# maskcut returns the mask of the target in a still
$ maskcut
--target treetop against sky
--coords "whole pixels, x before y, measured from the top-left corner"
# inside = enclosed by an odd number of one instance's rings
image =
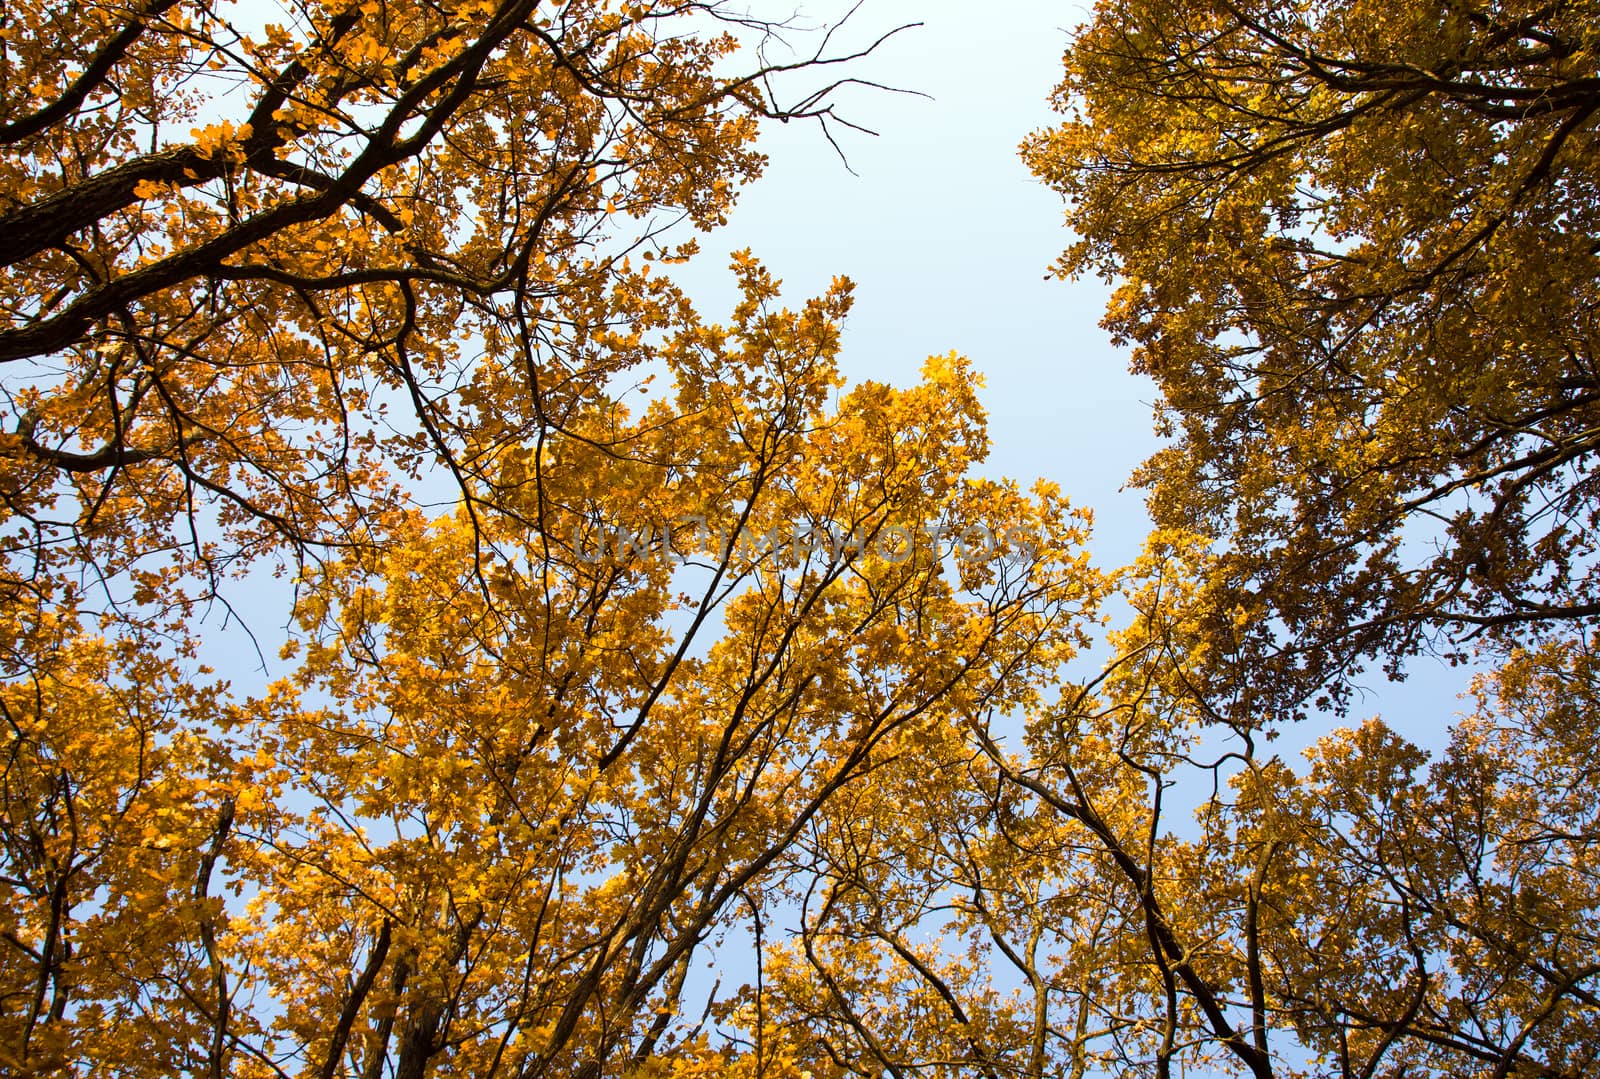
[[[801,12],[713,3],[364,0],[215,6],[183,0],[18,1],[0,20],[0,1063],[22,1075],[392,1076],[1588,1075],[1600,1050],[1593,754],[1597,735],[1595,497],[1600,15],[1591,3],[1456,5],[1102,2],[1056,33],[1045,5]],[[1363,686],[1433,655],[1470,663],[1470,690],[1389,722],[1346,714]]]

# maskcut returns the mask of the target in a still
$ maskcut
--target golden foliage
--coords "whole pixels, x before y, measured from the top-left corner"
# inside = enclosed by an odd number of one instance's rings
[[[1069,199],[1068,223],[1081,237],[1059,264],[1063,273],[1098,272],[1118,282],[1104,325],[1135,346],[1135,365],[1158,383],[1162,424],[1176,437],[1140,473],[1159,527],[1198,532],[1223,544],[1207,583],[1209,631],[1219,653],[1280,710],[1296,711],[1330,684],[1341,701],[1354,664],[1488,632],[1512,638],[1597,614],[1595,452],[1600,311],[1596,133],[1600,99],[1594,4],[1170,3],[1133,0],[1104,4],[1071,46],[1057,100],[1069,119],[1026,144],[1029,165]],[[1251,611],[1248,622],[1231,625],[1238,604]]]
[[[242,1077],[659,1076],[1588,1075],[1600,1054],[1593,750],[1599,713],[1590,447],[1594,446],[1596,13],[1583,3],[1485,9],[1106,0],[1067,54],[1066,123],[1025,148],[1083,236],[1061,265],[1119,279],[1107,322],[1159,383],[1172,444],[1143,469],[1158,526],[1135,565],[1107,576],[1086,558],[1089,518],[1055,488],[979,478],[988,442],[976,375],[959,355],[930,358],[917,386],[846,385],[837,363],[848,281],[793,310],[752,254],[732,257],[740,298],[725,324],[703,320],[667,270],[694,252],[669,226],[714,227],[763,163],[751,144],[761,118],[833,120],[828,83],[772,95],[845,56],[736,71],[738,37],[779,29],[715,4],[297,2],[266,24],[247,6],[18,0],[0,21],[0,1049],[8,1073]],[[1398,663],[1441,633],[1481,633],[1501,662],[1433,757],[1378,720],[1325,734],[1295,763],[1266,746],[1325,691],[1338,704],[1365,659]],[[279,680],[245,694],[202,665],[204,620],[241,573],[279,574],[290,616]],[[1081,666],[1103,609],[1124,612],[1097,675]]]

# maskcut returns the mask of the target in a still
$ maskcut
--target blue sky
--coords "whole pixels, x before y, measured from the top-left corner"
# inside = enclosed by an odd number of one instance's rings
[[[748,246],[781,280],[791,305],[823,291],[836,273],[856,282],[856,302],[846,328],[842,361],[845,376],[911,384],[925,358],[953,350],[969,357],[984,375],[993,449],[985,471],[1028,483],[1039,475],[1057,481],[1074,502],[1097,511],[1097,556],[1106,563],[1130,560],[1147,528],[1140,493],[1119,491],[1129,471],[1152,449],[1150,384],[1127,373],[1127,354],[1113,348],[1098,324],[1106,293],[1101,283],[1045,280],[1047,268],[1067,244],[1059,198],[1034,179],[1017,156],[1023,137],[1053,121],[1046,97],[1058,81],[1068,30],[1082,16],[1076,6],[1027,0],[998,0],[979,6],[866,0],[840,35],[846,47],[857,47],[896,25],[920,21],[851,69],[852,74],[928,95],[924,97],[855,89],[840,96],[840,114],[880,134],[839,133],[848,170],[814,124],[770,124],[761,145],[771,160],[765,177],[744,191],[728,227],[701,239],[703,255],[680,276],[707,317],[724,317],[735,298],[725,267],[727,252]],[[829,0],[805,0],[801,17],[812,24],[837,18],[848,6]]]

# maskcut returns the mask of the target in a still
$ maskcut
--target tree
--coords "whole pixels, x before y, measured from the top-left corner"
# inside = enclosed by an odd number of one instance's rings
[[[1595,552],[1596,342],[1600,340],[1600,206],[1595,148],[1600,106],[1593,4],[1218,4],[1185,7],[1133,0],[1103,5],[1071,47],[1057,100],[1070,119],[1030,140],[1024,152],[1034,170],[1069,199],[1068,224],[1081,236],[1059,265],[1067,275],[1094,270],[1118,282],[1105,325],[1135,346],[1134,365],[1157,382],[1162,427],[1176,437],[1140,473],[1158,527],[1195,531],[1217,541],[1219,557],[1208,570],[1206,640],[1252,688],[1229,707],[1246,722],[1299,709],[1330,684],[1341,701],[1357,664],[1434,645],[1458,654],[1466,639],[1514,640],[1588,623],[1600,610]]]
[[[1081,525],[1058,498],[966,477],[986,446],[970,371],[946,357],[910,392],[867,384],[840,398],[834,359],[848,285],[796,312],[778,309],[776,284],[746,255],[735,260],[744,298],[728,327],[704,323],[660,271],[693,249],[663,237],[674,220],[713,226],[762,162],[751,146],[759,118],[833,120],[829,83],[778,102],[779,80],[845,59],[824,53],[729,75],[734,37],[772,28],[708,4],[297,4],[285,25],[244,26],[250,10],[161,1],[8,6],[0,44],[0,358],[4,371],[0,797],[0,1059],[15,1072],[419,1076],[443,1068],[490,1076],[720,1068],[728,1053],[700,1014],[718,1002],[690,965],[743,918],[760,922],[785,878],[811,870],[796,842],[830,800],[861,784],[954,712],[1014,709],[1073,648],[1102,587],[1078,554]],[[228,573],[276,567],[294,584],[293,676],[245,699],[195,661],[202,603],[225,603]],[[415,485],[442,470],[458,508],[438,518]],[[667,398],[630,412],[656,377]]]
[[[785,883],[816,871],[802,837],[829,805],[964,717],[1024,707],[1041,677],[1072,654],[1102,587],[1077,550],[1084,530],[1056,497],[962,478],[986,447],[969,370],[958,360],[929,361],[924,386],[901,392],[867,383],[830,405],[845,285],[798,313],[774,309],[775,284],[750,260],[739,262],[746,299],[728,328],[700,324],[687,309],[653,354],[675,391],[633,417],[620,404],[572,415],[565,438],[504,448],[491,467],[508,500],[493,513],[399,514],[382,546],[358,545],[301,576],[296,675],[243,702],[170,663],[58,623],[58,638],[4,694],[11,762],[6,774],[4,1045],[12,1066],[33,1070],[419,1076],[438,1066],[476,1075],[613,1074],[678,1064],[717,1071],[726,1054],[695,1014],[716,1001],[689,973],[710,939],[778,904]],[[13,618],[10,644],[44,628]]]
[[[60,602],[63,577],[89,566],[106,578],[175,569],[160,582],[167,603],[206,596],[234,564],[287,546],[303,554],[366,542],[420,471],[441,462],[471,505],[495,500],[484,468],[501,446],[531,439],[597,402],[639,355],[606,335],[648,330],[652,306],[675,302],[626,259],[682,256],[660,238],[675,220],[706,228],[722,220],[738,184],[760,172],[751,142],[761,117],[831,121],[830,85],[803,87],[794,106],[777,101],[781,79],[847,58],[819,55],[727,75],[735,30],[760,34],[764,25],[711,4],[302,3],[285,10],[286,24],[247,25],[253,13],[173,0],[8,6],[0,99],[1,363],[5,364],[3,458],[8,593]]]
[[[722,1076],[1228,1074],[1583,1076],[1600,1057],[1595,810],[1586,797],[1597,710],[1587,447],[1592,439],[1594,41],[1588,12],[1285,10],[1106,5],[1069,54],[1065,98],[1087,112],[1029,147],[1034,166],[1069,194],[1084,239],[1062,266],[1125,276],[1109,320],[1159,382],[1175,443],[1144,470],[1159,525],[1134,567],[1103,576],[1083,553],[1089,519],[1056,490],[976,478],[987,445],[975,374],[959,356],[931,358],[917,387],[844,386],[836,362],[849,282],[792,311],[748,252],[733,257],[741,298],[726,325],[706,322],[662,269],[693,250],[662,232],[677,218],[708,228],[761,163],[749,144],[761,117],[833,119],[827,86],[778,105],[772,80],[834,62],[826,53],[731,76],[732,37],[774,28],[712,5],[298,6],[292,27],[236,27],[244,11],[164,1],[9,9],[0,39],[3,425],[0,644],[0,1061],[19,1074]],[[1320,738],[1298,770],[1266,745],[1322,691],[1341,704],[1360,664],[1476,632],[1502,660],[1434,760],[1377,720]],[[198,663],[199,615],[235,573],[266,567],[291,584],[284,677],[250,697]],[[1096,675],[1075,664],[1113,594],[1129,614]]]

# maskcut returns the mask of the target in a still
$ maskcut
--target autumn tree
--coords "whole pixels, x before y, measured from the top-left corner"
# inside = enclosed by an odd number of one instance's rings
[[[289,1050],[317,1069],[334,1060],[415,1075],[430,1058],[469,1074],[640,1074],[730,1066],[704,1012],[718,1002],[689,976],[708,939],[773,915],[786,883],[817,872],[802,837],[834,800],[849,796],[966,711],[1002,712],[1028,699],[1036,678],[1072,653],[1100,587],[1082,565],[1079,527],[1055,504],[959,477],[983,444],[967,373],[958,364],[930,364],[925,385],[905,394],[865,385],[830,408],[837,296],[799,316],[764,309],[770,284],[755,275],[735,326],[687,330],[666,349],[680,392],[625,423],[609,413],[590,437],[536,462],[530,446],[503,461],[507,475],[542,474],[519,488],[539,526],[498,529],[489,598],[473,586],[472,546],[482,539],[465,514],[427,524],[377,562],[353,559],[327,571],[301,609],[311,637],[297,682],[238,716],[234,729],[250,743],[273,742],[251,784],[289,791],[310,775],[314,806],[296,812],[284,797],[240,829],[237,861],[260,886],[256,910],[277,909],[236,938],[237,963],[285,1006],[258,1044],[274,1058]],[[925,525],[1025,527],[1033,547],[984,552],[928,542]],[[648,535],[651,519],[678,520],[707,511],[717,541],[702,549],[698,529],[601,558],[602,533]],[[810,527],[843,531],[838,543],[811,542]],[[694,468],[680,467],[682,447],[694,447]]]
[[[818,871],[802,836],[827,806],[960,715],[1017,709],[1075,648],[1102,586],[1081,560],[1082,524],[1060,499],[968,477],[986,445],[971,372],[954,357],[931,362],[921,388],[841,387],[834,360],[848,286],[792,312],[752,258],[736,259],[743,300],[726,327],[704,322],[660,270],[693,249],[663,229],[717,224],[762,161],[751,145],[761,118],[832,120],[830,52],[738,70],[735,43],[772,28],[713,4],[299,4],[262,23],[258,9],[157,0],[151,4],[12,4],[0,29],[0,358],[3,386],[0,666],[6,766],[0,776],[0,1060],[19,1073],[385,1076],[595,1074],[737,1067],[708,1017],[723,997],[690,973],[719,936],[768,916],[789,878]],[[196,662],[203,604],[227,604],[229,573],[278,569],[294,591],[287,678],[248,698]]]
[[[1172,444],[1142,471],[1158,526],[1137,564],[1111,577],[1087,564],[1087,518],[1047,483],[1028,491],[973,475],[987,447],[975,373],[957,356],[930,359],[917,387],[845,386],[836,363],[849,283],[792,310],[752,255],[733,258],[741,300],[724,324],[705,321],[669,276],[692,247],[671,225],[715,226],[761,162],[751,143],[764,117],[834,122],[829,52],[739,70],[736,43],[774,28],[715,4],[298,5],[269,26],[251,8],[156,2],[10,7],[0,30],[0,390],[0,721],[0,1063],[19,1073],[293,1076],[1020,1076],[1125,1074],[1586,1075],[1597,1060],[1596,822],[1589,798],[1597,684],[1588,446],[1593,441],[1595,12],[1561,4],[1526,10],[1104,5],[1068,52],[1067,124],[1030,142],[1031,164],[1068,195],[1080,241],[1061,266],[1120,279],[1109,320],[1157,382]],[[1324,735],[1302,763],[1271,752],[1271,737],[1324,694],[1341,703],[1360,665],[1477,638],[1501,661],[1434,758],[1378,721]],[[199,664],[200,616],[247,570],[281,573],[290,610],[280,679],[250,696]],[[1124,615],[1097,672],[1079,656],[1110,594]]]
[[[5,363],[4,483],[9,589],[58,603],[64,565],[115,575],[184,559],[205,585],[236,561],[285,544],[305,549],[363,543],[404,482],[442,462],[469,503],[491,498],[485,465],[500,447],[562,424],[636,357],[604,336],[645,330],[609,297],[619,280],[641,291],[646,258],[678,256],[658,237],[675,220],[706,228],[722,220],[738,184],[760,172],[752,142],[761,117],[831,121],[826,78],[786,89],[784,74],[822,73],[841,56],[802,56],[790,64],[733,68],[734,35],[760,34],[763,25],[710,4],[296,4],[279,12],[160,0],[149,4],[28,4],[7,7],[0,87],[0,363]]]
[[[1465,640],[1565,631],[1600,612],[1595,550],[1596,349],[1600,336],[1600,233],[1596,141],[1600,112],[1599,12],[1590,4],[1131,3],[1105,3],[1071,45],[1057,102],[1069,118],[1025,146],[1029,165],[1068,199],[1068,224],[1080,237],[1059,265],[1064,274],[1098,272],[1117,282],[1106,323],[1160,389],[1160,424],[1175,437],[1140,473],[1157,526],[1198,532],[1220,542],[1209,577],[1208,643],[1250,674],[1251,692],[1231,706],[1247,722],[1301,707],[1366,659],[1391,661],[1426,645],[1457,653]]]
[[[37,658],[4,692],[11,755],[4,788],[7,855],[3,1033],[8,1065],[29,1071],[420,1076],[437,1069],[480,1075],[724,1073],[743,1064],[708,1018],[723,1002],[691,972],[715,939],[770,919],[796,881],[821,871],[805,835],[824,825],[823,809],[940,740],[963,719],[1022,708],[1076,648],[1104,588],[1082,555],[1083,522],[1047,487],[1034,494],[964,475],[987,448],[972,372],[957,358],[933,359],[912,391],[866,383],[841,396],[835,359],[847,285],[795,312],[778,308],[775,283],[747,256],[735,262],[745,298],[728,326],[703,324],[685,302],[640,319],[661,333],[629,343],[667,385],[652,405],[572,408],[559,434],[503,445],[481,466],[501,491],[494,504],[464,499],[452,514],[390,510],[381,542],[356,543],[300,570],[294,676],[245,701],[131,639],[16,613],[7,630]]]

